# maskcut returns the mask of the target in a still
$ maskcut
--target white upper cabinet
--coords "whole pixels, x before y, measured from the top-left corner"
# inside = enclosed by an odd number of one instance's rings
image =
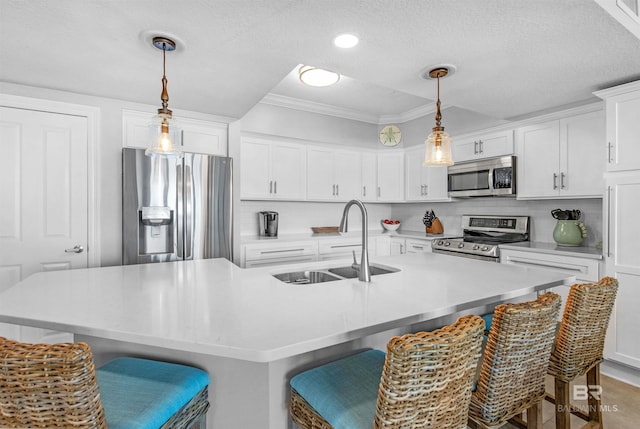
[[[360,199],[366,202],[377,201],[377,154],[374,152],[362,152],[362,188],[360,192]]]
[[[227,148],[228,128],[227,124],[179,117],[174,117],[176,125],[182,132],[182,151],[223,156],[227,156]],[[151,113],[127,110],[123,110],[123,147],[147,148],[152,138],[152,132],[150,126],[155,115]]]
[[[551,198],[602,197],[604,164],[601,156],[605,133],[604,111],[598,110],[561,119],[523,127],[516,129],[517,179],[517,194],[519,199]]]
[[[257,138],[243,137],[241,143],[240,165],[241,175],[241,190],[240,195],[242,199],[267,199],[304,200],[306,196],[306,146],[292,143],[281,143]]]
[[[344,201],[361,197],[361,185],[362,177],[360,153],[355,151],[337,150],[327,147],[320,147],[308,146],[307,151],[307,200],[335,200]]]
[[[512,155],[514,151],[514,145],[513,130],[505,130],[501,131],[455,137],[452,140],[452,155],[455,162],[459,162],[477,159],[507,155]]]
[[[377,162],[377,201],[393,202],[398,201],[404,201],[404,151],[383,151],[378,153]]]
[[[606,170],[612,172],[617,171],[636,170],[640,168],[640,80],[628,84],[597,92],[596,95],[605,99],[606,111]]]
[[[409,201],[443,201],[448,200],[447,179],[447,167],[426,167],[422,165],[424,157],[424,146],[405,150],[405,199]]]

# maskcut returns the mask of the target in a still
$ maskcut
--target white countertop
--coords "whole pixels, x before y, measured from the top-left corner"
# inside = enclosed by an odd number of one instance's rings
[[[375,276],[370,284],[353,279],[306,285],[284,284],[270,274],[295,271],[301,268],[324,268],[345,264],[332,261],[274,267],[243,269],[223,259],[122,266],[38,273],[0,293],[0,322],[21,324],[116,340],[258,362],[267,362],[300,354],[396,327],[404,326],[471,308],[512,298],[560,284],[570,284],[575,278],[566,274],[429,253],[372,258],[373,263],[399,268],[400,272]]]
[[[519,242],[517,243],[500,244],[500,249],[509,249],[556,255],[578,257],[591,259],[602,260],[603,258],[602,250],[594,247],[578,246],[559,246],[555,243],[539,242]]]

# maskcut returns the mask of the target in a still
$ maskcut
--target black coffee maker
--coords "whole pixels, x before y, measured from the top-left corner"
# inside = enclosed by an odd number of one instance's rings
[[[259,232],[259,236],[272,237],[277,237],[278,231],[278,212],[272,211],[262,211],[258,212]]]

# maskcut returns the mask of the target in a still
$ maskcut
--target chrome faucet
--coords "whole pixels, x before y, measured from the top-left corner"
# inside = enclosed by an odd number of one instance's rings
[[[350,200],[345,206],[339,228],[339,232],[347,232],[348,228],[348,213],[351,206],[355,205],[359,207],[362,215],[362,243],[361,262],[359,265],[355,263],[355,253],[354,256],[354,264],[351,266],[359,272],[358,278],[360,281],[371,282],[371,275],[368,254],[368,229],[367,231],[368,221],[367,212],[363,202],[356,200]]]

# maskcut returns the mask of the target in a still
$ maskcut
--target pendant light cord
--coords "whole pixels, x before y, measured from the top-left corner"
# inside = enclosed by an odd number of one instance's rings
[[[169,98],[167,88],[166,67],[166,42],[162,42],[163,58],[163,70],[162,85],[163,87],[161,95],[162,104],[162,108],[160,113],[170,114],[171,113],[168,108],[168,104]]]

